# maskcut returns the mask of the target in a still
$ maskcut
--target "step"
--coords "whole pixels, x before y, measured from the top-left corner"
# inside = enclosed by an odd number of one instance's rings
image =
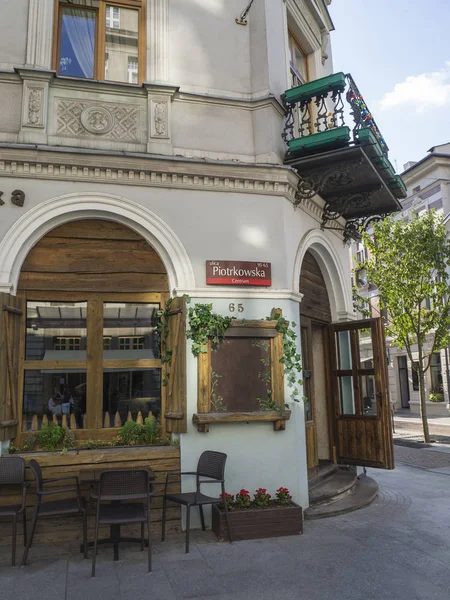
[[[339,470],[339,467],[333,463],[329,463],[324,465],[319,465],[319,471],[317,475],[313,478],[308,481],[308,487],[310,491],[316,487],[316,486],[320,485],[323,480]]]
[[[315,505],[330,501],[336,501],[355,486],[357,480],[356,473],[349,471],[343,471],[339,470],[323,480],[309,492],[309,501],[310,505]]]
[[[347,493],[339,500],[308,507],[304,512],[305,519],[310,520],[335,516],[355,511],[368,505],[374,500],[378,493],[378,485],[375,480],[367,476],[363,476],[357,479],[354,488]]]

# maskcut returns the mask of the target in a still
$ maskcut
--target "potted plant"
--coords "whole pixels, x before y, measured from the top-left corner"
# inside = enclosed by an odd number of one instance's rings
[[[287,488],[281,487],[276,491],[274,500],[265,488],[260,488],[255,491],[252,499],[248,490],[242,489],[234,496],[227,493],[225,498],[221,498],[221,503],[212,507],[212,528],[218,539],[228,539],[228,530],[224,506],[224,502],[226,502],[229,513],[233,536],[233,539],[237,541],[241,540],[292,535],[297,535],[303,533],[302,520],[302,508],[294,502]]]

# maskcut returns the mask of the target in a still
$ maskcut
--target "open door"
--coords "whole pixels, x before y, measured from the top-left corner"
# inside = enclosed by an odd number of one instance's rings
[[[394,469],[392,431],[384,331],[381,317],[366,320],[333,324],[329,326],[331,357],[331,387],[333,398],[336,453],[335,457],[338,463],[389,469]]]

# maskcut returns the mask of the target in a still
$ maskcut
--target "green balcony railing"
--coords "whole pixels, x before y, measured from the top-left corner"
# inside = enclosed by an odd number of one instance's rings
[[[282,136],[288,146],[286,158],[289,162],[316,154],[354,145],[361,146],[393,194],[398,198],[406,198],[406,188],[400,177],[396,175],[393,167],[388,158],[388,147],[363,97],[350,74],[337,73],[299,86],[286,91],[282,98],[286,111],[286,121]]]

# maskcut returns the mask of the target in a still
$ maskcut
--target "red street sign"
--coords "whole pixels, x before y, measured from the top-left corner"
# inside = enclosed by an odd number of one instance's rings
[[[206,283],[209,285],[226,285],[249,286],[272,286],[271,275],[271,263],[264,262],[230,261],[210,260],[206,262]]]

